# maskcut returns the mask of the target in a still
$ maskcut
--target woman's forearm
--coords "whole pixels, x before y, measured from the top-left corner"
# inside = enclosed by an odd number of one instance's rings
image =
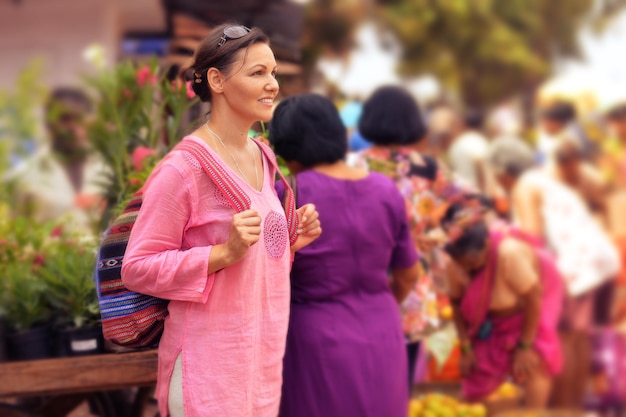
[[[417,262],[412,266],[405,269],[393,269],[392,275],[391,288],[394,296],[400,305],[406,298],[419,279],[419,267]]]
[[[207,271],[208,275],[212,274],[233,264],[237,262],[237,259],[233,256],[231,251],[228,249],[228,245],[225,243],[212,246],[211,251],[209,257],[209,261]]]
[[[534,342],[539,324],[541,312],[541,287],[538,285],[534,285],[524,296],[525,305],[523,314],[524,314],[521,337],[520,338],[520,342],[526,345],[530,345]]]

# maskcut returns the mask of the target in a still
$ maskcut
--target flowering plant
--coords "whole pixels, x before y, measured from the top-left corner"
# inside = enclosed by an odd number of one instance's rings
[[[51,223],[37,223],[28,218],[19,217],[11,220],[11,227],[5,217],[0,223],[0,234],[4,237],[0,241],[0,263],[3,267],[0,285],[0,309],[15,330],[26,330],[40,324],[50,322],[54,319],[56,325],[78,327],[94,323],[99,320],[98,300],[93,275],[96,258],[95,242],[64,231],[64,227]]]
[[[0,311],[16,331],[26,330],[49,320],[52,312],[45,299],[46,293],[46,284],[36,276],[35,271],[41,266],[43,258],[42,252],[46,240],[52,229],[52,225],[40,225],[34,226],[29,219],[21,217],[9,220],[7,216],[1,216],[0,221],[0,263],[2,267],[2,275],[0,279]]]
[[[89,129],[89,137],[94,147],[103,157],[109,168],[106,199],[110,210],[103,218],[102,226],[106,227],[111,218],[119,211],[121,205],[140,186],[147,175],[135,175],[139,171],[150,171],[157,161],[180,140],[183,121],[191,107],[198,102],[190,88],[190,84],[177,80],[172,81],[163,73],[159,73],[158,63],[155,59],[149,64],[140,65],[129,61],[122,62],[111,70],[103,70],[97,75],[86,80],[95,91],[96,99],[96,116]],[[133,161],[133,155],[138,149],[148,150],[144,156],[151,156],[137,169],[137,163]]]

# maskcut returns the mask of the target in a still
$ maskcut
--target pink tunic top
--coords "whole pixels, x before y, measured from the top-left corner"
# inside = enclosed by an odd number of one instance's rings
[[[290,294],[289,286],[290,252],[285,214],[273,186],[274,171],[264,157],[264,179],[262,191],[258,192],[222,162],[224,168],[252,200],[251,207],[259,212],[263,220],[260,241],[252,246],[243,260],[213,274],[207,275],[209,257],[212,246],[227,241],[234,211],[193,157],[185,152],[173,151],[159,164],[146,183],[143,205],[133,229],[125,256],[122,272],[124,283],[131,290],[170,300],[164,333],[159,345],[159,365],[156,395],[161,415],[167,416],[169,383],[177,356],[182,352],[184,404],[186,417],[227,416],[275,417],[278,412],[282,380],[282,365],[288,322]],[[221,162],[218,156],[199,138],[189,136],[185,139],[199,142]]]

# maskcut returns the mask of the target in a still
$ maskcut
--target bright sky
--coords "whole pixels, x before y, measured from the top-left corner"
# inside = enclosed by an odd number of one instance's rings
[[[586,31],[581,34],[581,42],[586,60],[582,62],[564,62],[559,64],[556,71],[559,79],[559,86],[569,89],[595,90],[601,103],[613,102],[618,96],[626,97],[626,11],[623,11],[599,37]],[[383,50],[380,45],[380,41],[372,24],[365,23],[359,30],[357,36],[357,47],[348,63],[336,61],[323,60],[319,62],[319,67],[326,77],[338,85],[347,94],[365,97],[380,85],[396,83],[400,82],[395,72],[395,61],[398,53],[397,49]],[[414,92],[428,95],[436,93],[437,88],[432,79],[426,78],[409,86]]]
[[[598,89],[601,102],[609,102],[614,100],[619,96],[626,97],[626,11],[623,11],[600,36],[593,35],[590,31],[581,32],[581,42],[585,57],[584,62],[567,62],[560,66],[558,71],[565,77],[570,78],[579,82],[591,84],[590,87]]]

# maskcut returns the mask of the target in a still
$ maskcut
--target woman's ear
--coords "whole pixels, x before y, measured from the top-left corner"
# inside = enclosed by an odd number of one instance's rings
[[[207,72],[207,78],[209,86],[212,93],[217,94],[221,94],[223,91],[223,85],[224,79],[221,72],[215,68],[210,68]]]

